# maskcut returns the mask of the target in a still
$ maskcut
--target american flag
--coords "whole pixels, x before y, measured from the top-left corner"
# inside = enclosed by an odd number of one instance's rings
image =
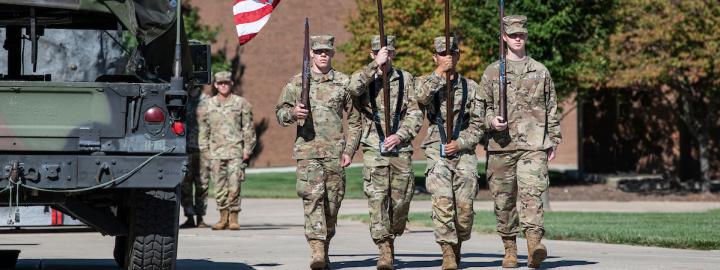
[[[279,4],[280,0],[235,0],[235,3],[233,7],[234,21],[240,45],[242,45],[246,43],[256,36],[257,34],[268,21],[273,10]]]

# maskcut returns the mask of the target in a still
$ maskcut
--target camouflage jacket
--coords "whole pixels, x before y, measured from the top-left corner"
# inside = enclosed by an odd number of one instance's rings
[[[199,134],[199,127],[197,119],[197,110],[200,103],[204,100],[210,98],[210,96],[201,93],[197,96],[188,96],[189,100],[187,106],[187,127],[186,146],[189,151],[195,151],[199,150],[198,136]]]
[[[543,150],[556,147],[561,141],[561,137],[555,87],[549,72],[546,67],[528,56],[528,61],[523,70],[514,70],[509,64],[507,71],[507,100],[508,128],[503,131],[494,131],[490,125],[492,119],[500,113],[495,109],[499,107],[499,62],[495,62],[485,69],[481,82],[481,86],[487,97],[487,105],[485,111],[485,120],[488,133],[488,151],[535,150]]]
[[[465,112],[457,141],[459,145],[461,153],[470,154],[475,154],[475,148],[480,142],[484,134],[484,118],[485,96],[476,82],[460,75],[459,77],[460,81],[456,79],[451,82],[454,93],[454,124],[459,116],[462,102],[462,81],[465,81],[467,88],[467,101],[465,105]],[[427,135],[422,144],[422,149],[433,148],[438,151],[441,140],[435,115],[438,113],[436,107],[438,103],[442,119],[446,119],[446,104],[445,91],[446,79],[433,72],[432,74],[423,76],[416,79],[416,98],[423,110],[427,112],[427,117],[430,123]],[[452,134],[447,134],[448,139]]]
[[[382,80],[382,76],[376,76],[378,66],[374,61],[365,68],[355,72],[351,77],[348,93],[356,97],[355,105],[360,117],[349,120],[360,120],[362,127],[361,143],[366,150],[371,149],[378,151],[380,140],[376,129],[370,99],[373,92],[381,125],[386,137],[391,135],[384,127],[385,112]],[[423,115],[415,99],[414,78],[409,72],[398,69],[392,69],[389,74],[390,96],[390,121],[392,126],[398,102],[399,89],[401,81],[404,89],[399,113],[400,117],[396,133],[402,142],[398,147],[400,152],[413,152],[412,141],[418,133],[423,123]]]
[[[229,159],[242,158],[244,153],[251,155],[256,144],[256,138],[252,116],[252,107],[248,101],[242,97],[233,94],[223,103],[220,102],[219,95],[203,100],[199,105],[197,112],[197,118],[199,129],[198,141],[201,152],[208,151],[211,159]]]
[[[346,136],[343,130],[343,111],[347,112],[348,118],[357,117],[357,113],[353,109],[352,99],[346,88],[349,82],[349,77],[341,72],[332,70],[326,74],[312,73],[310,84],[310,99],[311,113],[315,135],[312,139],[306,141],[304,137],[296,135],[293,155],[293,159],[338,158],[343,154],[353,155],[353,149],[356,149],[359,142],[360,127],[356,124],[356,126],[350,126]],[[300,125],[292,112],[294,106],[300,99],[302,87],[302,77],[299,73],[290,80],[284,87],[275,108],[277,120],[281,125],[286,127],[296,123]]]

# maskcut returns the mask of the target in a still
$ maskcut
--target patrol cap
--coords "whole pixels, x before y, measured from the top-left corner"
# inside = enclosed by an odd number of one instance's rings
[[[334,45],[334,36],[330,35],[314,35],[316,36],[311,36],[311,48],[312,50],[316,50],[325,49],[334,50],[333,43]]]
[[[528,34],[527,25],[527,17],[523,15],[510,15],[504,17],[503,20],[505,31],[507,35],[518,33],[523,33]]]
[[[446,49],[446,37],[444,36],[439,36],[434,39],[434,47],[435,53],[440,53],[445,51]],[[450,50],[453,52],[459,52],[457,41],[455,37],[450,37],[451,46]]]
[[[221,71],[214,74],[214,78],[215,82],[223,82],[232,81],[231,77],[231,73],[227,71]]]
[[[375,34],[372,38],[371,45],[371,50],[376,51],[381,49],[381,43],[380,36]],[[386,35],[387,43],[387,49],[391,51],[395,50],[394,44],[395,46],[396,37],[393,35]]]

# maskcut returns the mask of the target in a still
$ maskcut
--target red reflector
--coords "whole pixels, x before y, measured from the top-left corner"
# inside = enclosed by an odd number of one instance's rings
[[[146,122],[150,122],[154,123],[163,122],[165,121],[165,115],[163,111],[158,107],[152,107],[146,111],[144,115],[144,121]]]
[[[185,126],[182,122],[178,121],[174,121],[171,127],[171,128],[174,134],[183,136],[185,131]]]

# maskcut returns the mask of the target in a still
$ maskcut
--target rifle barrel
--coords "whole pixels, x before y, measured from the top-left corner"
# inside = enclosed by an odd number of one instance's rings
[[[447,115],[446,124],[446,128],[447,140],[446,144],[455,138],[452,138],[454,113],[453,107],[454,103],[454,96],[452,90],[450,73],[449,70],[446,74],[446,111]],[[446,48],[445,52],[452,57],[451,53],[450,32],[450,5],[449,0],[444,1],[445,6],[444,10],[445,16],[445,40]]]
[[[499,23],[500,21],[500,46],[499,50],[500,54],[499,84],[499,115],[503,118],[503,122],[507,122],[507,83],[506,66],[505,43],[503,37],[505,33],[505,29],[503,21],[504,15],[504,0],[500,0],[499,10],[500,16]]]
[[[388,75],[388,64],[386,63],[380,68],[382,69],[383,89],[384,120],[385,130],[386,136],[389,136],[391,131],[390,122],[390,97]],[[382,0],[377,0],[379,31],[380,38],[381,48],[387,46],[387,38],[384,31],[384,18],[382,4]]]

